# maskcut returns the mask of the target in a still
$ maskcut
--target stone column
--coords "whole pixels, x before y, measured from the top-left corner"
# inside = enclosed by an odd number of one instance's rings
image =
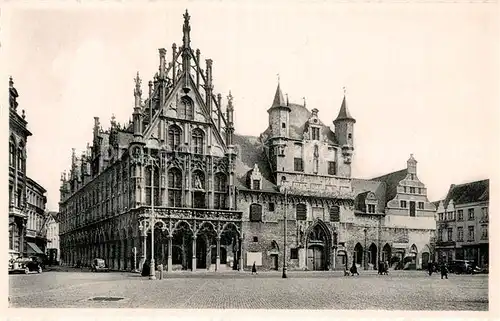
[[[218,271],[220,270],[220,236],[217,236],[216,241],[217,241],[216,250],[216,265],[215,270]]]
[[[196,271],[196,241],[197,237],[195,234],[192,239],[192,271]]]
[[[334,247],[332,252],[332,256],[333,256],[331,261],[331,265],[329,266],[331,266],[330,270],[334,271],[336,268],[337,249],[338,248]]]
[[[239,271],[243,271],[243,241],[241,237],[239,239],[239,250],[238,248],[239,256]]]
[[[168,237],[168,246],[167,263],[167,272],[171,272],[172,270],[172,237],[170,234]]]
[[[163,241],[161,244],[161,263],[159,263],[163,265],[165,262],[165,245]]]

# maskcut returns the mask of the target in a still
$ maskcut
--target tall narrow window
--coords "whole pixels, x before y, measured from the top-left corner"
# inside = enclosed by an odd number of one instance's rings
[[[304,171],[303,166],[303,162],[302,158],[296,158],[298,157],[294,158],[294,171],[298,171],[302,172]]]
[[[469,233],[468,237],[468,241],[474,241],[475,237],[474,232],[474,226],[469,226],[468,229],[468,233]]]
[[[416,205],[414,201],[410,201],[410,216],[413,217],[416,215],[416,208],[415,204]]]
[[[457,230],[457,241],[461,242],[462,240],[463,242],[463,227],[458,227]]]
[[[183,97],[179,105],[178,110],[178,117],[190,120],[194,120],[194,110],[192,101],[190,99]]]
[[[469,210],[468,208],[468,220],[474,220],[475,218],[474,208],[470,208]]]
[[[448,228],[447,231],[447,237],[448,241],[453,241],[453,228]]]
[[[16,151],[14,143],[11,141],[9,144],[9,164],[11,167],[15,167],[16,154],[15,150]]]
[[[168,129],[168,143],[172,150],[176,150],[179,146],[181,141],[181,129],[176,125],[170,125]]]
[[[169,207],[181,207],[182,191],[182,175],[180,170],[176,168],[173,168],[168,171],[168,189]]]
[[[197,154],[203,154],[204,140],[204,136],[203,132],[199,129],[194,129],[192,133],[192,140],[193,152]]]
[[[312,140],[319,140],[320,138],[320,132],[319,128],[315,127],[312,127]]]
[[[222,173],[217,173],[215,176],[214,197],[214,208],[217,209],[225,209],[226,207],[226,175]]]

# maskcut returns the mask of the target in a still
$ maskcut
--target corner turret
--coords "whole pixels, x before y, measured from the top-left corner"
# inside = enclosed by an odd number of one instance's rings
[[[289,136],[289,118],[291,110],[284,98],[280,87],[279,78],[278,79],[278,83],[273,102],[271,106],[268,110],[269,118],[269,128],[271,129],[270,138],[279,138],[277,137],[286,138]]]
[[[338,116],[333,122],[335,127],[335,135],[339,144],[342,149],[342,154],[344,157],[344,162],[348,164],[352,161],[351,160],[354,148],[354,134],[353,132],[356,121],[351,115],[348,109],[346,101],[346,91],[344,87],[344,95],[343,99]]]

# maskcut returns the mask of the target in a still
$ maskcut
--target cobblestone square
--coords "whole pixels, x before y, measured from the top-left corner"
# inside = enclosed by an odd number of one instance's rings
[[[465,310],[488,311],[488,275],[450,275],[449,279],[441,280],[437,274],[430,277],[423,271],[394,271],[388,276],[380,276],[372,271],[361,271],[361,276],[345,277],[340,272],[288,272],[288,279],[281,279],[281,272],[263,272],[253,276],[248,272],[226,272],[222,275],[211,272],[173,272],[161,280],[150,280],[137,274],[121,272],[97,273],[75,270],[66,272],[45,272],[41,274],[9,275],[10,286],[9,297],[10,307],[27,308],[144,308],[207,309],[323,309],[364,310],[368,309],[383,310]]]

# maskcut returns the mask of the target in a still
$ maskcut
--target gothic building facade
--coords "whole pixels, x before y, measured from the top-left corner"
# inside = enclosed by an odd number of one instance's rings
[[[255,263],[266,269],[280,269],[284,255],[289,268],[316,270],[341,269],[353,262],[368,269],[375,267],[378,260],[395,258],[408,266],[421,267],[428,256],[428,242],[435,229],[434,205],[427,200],[425,186],[418,180],[415,160],[411,156],[406,169],[371,180],[352,179],[351,162],[353,157],[355,120],[350,114],[344,96],[338,116],[331,127],[320,121],[318,110],[285,101],[279,84],[268,112],[269,125],[259,137],[235,135],[233,98],[230,92],[225,100],[213,90],[212,59],[206,59],[203,71],[200,51],[191,49],[189,13],[185,12],[182,46],[172,45],[171,60],[167,65],[165,48],[159,50],[159,71],[148,84],[147,96],[143,96],[140,76],[135,79],[133,121],[126,125],[119,125],[113,118],[109,129],[103,130],[97,117],[94,121],[93,143],[79,157],[73,149],[71,171],[61,177],[60,224],[61,261],[69,265],[81,261],[88,264],[93,258],[102,257],[114,269],[135,269],[151,257],[151,229],[154,231],[154,259],[169,271],[178,269],[241,270]],[[287,244],[283,247],[285,221],[287,229]],[[134,247],[140,260],[134,260]]]

